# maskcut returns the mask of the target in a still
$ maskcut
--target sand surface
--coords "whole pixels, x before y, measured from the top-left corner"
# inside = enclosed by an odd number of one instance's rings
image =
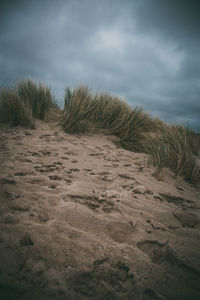
[[[169,170],[165,170],[159,180],[152,176],[153,168],[148,165],[146,156],[121,149],[113,142],[114,138],[99,134],[89,136],[67,135],[57,124],[38,122],[36,130],[29,130],[1,126],[0,131],[0,299],[40,300],[85,299],[134,299],[138,300],[161,299],[177,300],[200,299],[200,192],[194,187],[180,179],[175,178]]]

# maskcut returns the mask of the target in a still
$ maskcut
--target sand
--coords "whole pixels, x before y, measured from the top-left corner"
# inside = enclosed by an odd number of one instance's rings
[[[71,135],[64,133],[57,123],[46,123],[38,121],[36,130],[0,126],[0,263],[0,299],[35,299],[39,300],[56,299],[137,299],[141,300],[156,299],[182,300],[187,299],[200,299],[200,192],[193,186],[174,176],[167,168],[157,180],[153,175],[154,168],[148,165],[148,159],[146,155],[127,151],[116,145],[114,137],[99,134],[89,135]]]

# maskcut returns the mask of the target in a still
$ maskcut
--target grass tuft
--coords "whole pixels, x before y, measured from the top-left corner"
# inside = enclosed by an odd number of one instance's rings
[[[200,169],[198,165],[198,157],[200,153],[200,137],[194,132],[184,127],[180,126],[169,126],[166,130],[161,132],[153,137],[147,138],[146,142],[146,146],[147,152],[150,156],[150,160],[156,168],[154,175],[157,177],[164,167],[169,167],[175,174],[184,177],[184,179],[190,182],[195,184],[200,182]]]
[[[65,100],[64,114],[61,123],[66,132],[71,133],[80,133],[87,132],[90,124],[89,120],[92,113],[92,95],[88,87],[81,86],[77,88],[72,92],[68,87],[65,91],[65,95],[64,102]]]
[[[0,96],[0,122],[5,123],[9,123],[13,126],[18,126],[29,127],[33,129],[35,126],[35,124],[30,106],[23,100],[20,98],[16,90],[11,88],[3,88],[5,89],[1,89]]]
[[[57,108],[57,104],[53,98],[50,88],[47,87],[41,84],[34,84],[31,80],[27,80],[19,83],[16,87],[12,87],[2,88],[0,91],[0,122],[7,123],[8,121],[11,125],[16,126],[18,125],[26,127],[34,128],[35,120],[36,119],[44,120],[47,116],[49,112],[52,108]]]
[[[18,84],[17,89],[17,90],[19,97],[31,107],[32,113],[35,118],[42,120],[44,120],[48,113],[50,109],[54,106],[54,102],[52,94],[50,88],[43,85],[39,83],[38,85],[34,83],[30,80],[26,80]]]
[[[153,124],[152,118],[147,114],[143,112],[142,108],[137,108],[133,110],[129,105],[120,99],[107,93],[96,93],[94,96],[87,86],[81,86],[76,88],[72,92],[68,87],[65,92],[65,105],[63,117],[61,123],[65,131],[69,133],[94,132],[102,131],[106,134],[110,134],[118,136],[120,140],[120,144],[125,148],[134,151],[142,152],[145,133],[149,131]]]

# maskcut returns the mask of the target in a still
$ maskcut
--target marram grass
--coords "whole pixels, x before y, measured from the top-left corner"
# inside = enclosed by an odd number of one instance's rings
[[[169,167],[175,174],[184,177],[184,179],[192,183],[200,183],[200,169],[198,161],[199,161],[200,149],[200,136],[194,132],[188,129],[181,126],[168,126],[165,131],[162,131],[153,137],[149,137],[146,139],[146,143],[145,147],[147,152],[150,156],[150,160],[156,168],[154,175],[157,176],[161,171],[164,167]]]
[[[5,88],[0,90],[0,122],[5,123],[9,123],[13,126],[20,126],[34,128],[35,126],[34,117],[33,119],[32,111],[29,105],[27,105],[26,101],[20,98],[16,90],[11,88]]]
[[[200,154],[200,136],[193,131],[181,126],[169,126],[159,119],[154,119],[148,114],[144,112],[142,108],[138,107],[134,109],[122,100],[107,93],[101,93],[93,94],[88,87],[80,86],[71,91],[68,87],[65,92],[65,107],[61,123],[65,131],[69,133],[91,132],[97,132],[100,130],[107,134],[116,135],[119,139],[119,143],[122,147],[131,151],[147,153],[152,164],[156,167],[154,174],[157,177],[164,167],[169,167],[175,174],[183,177],[192,183],[200,183],[200,169],[198,163],[198,158]]]
[[[147,114],[143,112],[142,108],[133,109],[125,102],[118,98],[105,93],[92,94],[88,87],[80,86],[71,91],[66,88],[65,97],[65,105],[63,117],[61,123],[66,132],[71,133],[90,132],[90,131],[94,132],[100,130],[107,134],[115,135],[119,137],[122,146],[130,150],[141,151],[145,133],[149,132],[152,128],[153,122],[152,118]]]
[[[20,125],[21,126],[34,128],[35,120],[36,119],[44,120],[48,114],[51,108],[57,107],[53,97],[50,88],[47,87],[41,84],[35,84],[30,80],[26,80],[21,82],[14,87],[1,88],[0,93],[0,122],[8,122],[14,126]]]
[[[52,94],[50,88],[46,86],[39,83],[38,85],[34,83],[30,80],[27,80],[22,82],[17,85],[17,92],[20,98],[24,100],[30,107],[32,111],[33,116],[38,119],[43,120],[44,120],[50,109],[54,106],[54,102]]]

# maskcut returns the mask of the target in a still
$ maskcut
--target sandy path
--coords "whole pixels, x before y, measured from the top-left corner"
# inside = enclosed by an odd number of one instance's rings
[[[200,299],[200,194],[195,188],[180,180],[175,179],[168,169],[159,181],[152,176],[152,168],[148,167],[146,155],[129,152],[119,148],[113,143],[112,138],[101,135],[81,136],[65,134],[57,125],[38,122],[36,130],[0,127],[0,164],[1,168],[0,183],[0,299],[152,299]]]

